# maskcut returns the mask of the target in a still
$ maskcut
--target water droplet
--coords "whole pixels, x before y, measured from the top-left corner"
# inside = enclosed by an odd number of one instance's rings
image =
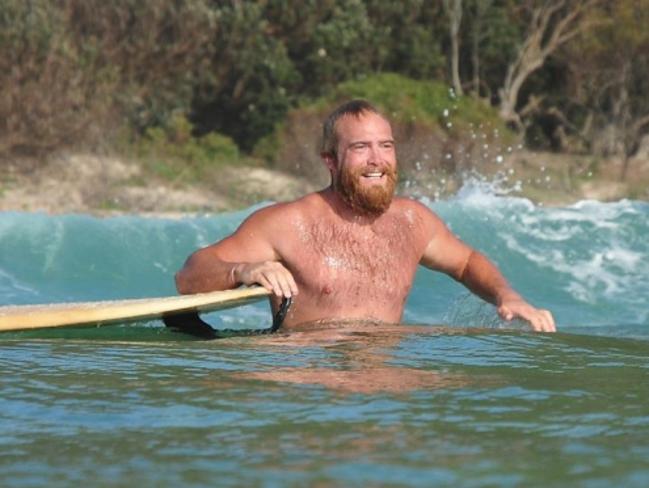
[[[496,158],[496,162],[498,163],[502,163],[504,160],[503,156],[499,155]]]

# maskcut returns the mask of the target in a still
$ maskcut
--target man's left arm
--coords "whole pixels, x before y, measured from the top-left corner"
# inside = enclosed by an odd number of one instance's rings
[[[520,318],[529,322],[535,331],[552,332],[556,331],[554,320],[551,313],[546,310],[537,309],[528,303],[511,287],[495,265],[479,252],[471,249],[466,264],[461,271],[457,279],[473,292],[485,300],[497,306],[497,311],[503,319],[509,321],[515,318]]]
[[[440,219],[433,215],[429,223],[430,238],[420,261],[422,265],[434,270],[444,272],[463,284],[471,291],[485,300],[495,305],[500,316],[505,320],[509,321],[515,318],[527,320],[535,331],[552,332],[557,331],[552,314],[548,311],[535,308],[524,300],[509,284],[497,267],[482,254],[472,248],[453,235]]]

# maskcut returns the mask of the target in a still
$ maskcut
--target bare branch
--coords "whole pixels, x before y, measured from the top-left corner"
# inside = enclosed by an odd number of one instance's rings
[[[541,7],[533,8],[527,36],[521,44],[515,60],[508,66],[507,74],[502,87],[499,91],[500,97],[500,114],[505,120],[513,122],[522,128],[521,115],[516,110],[519,94],[522,86],[532,73],[541,68],[548,57],[564,44],[585,30],[590,25],[584,22],[584,13],[589,9],[603,0],[555,0],[545,2]]]
[[[542,103],[546,97],[544,96],[531,95],[527,103],[519,112],[520,117],[524,118],[530,115],[539,111]]]

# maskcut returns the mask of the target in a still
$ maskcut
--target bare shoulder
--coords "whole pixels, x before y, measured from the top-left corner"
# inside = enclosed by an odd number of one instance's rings
[[[313,194],[309,194],[296,200],[288,202],[275,203],[257,210],[245,219],[239,228],[237,233],[261,232],[276,235],[288,230],[299,218],[307,212],[309,207],[314,205],[314,201]]]
[[[444,228],[445,224],[439,216],[428,207],[416,200],[409,198],[398,197],[393,200],[393,208],[396,214],[407,220],[411,224],[416,225],[430,232],[434,232],[440,228]]]
[[[423,250],[420,259],[420,263],[431,269],[443,272],[455,277],[460,276],[462,270],[469,259],[472,249],[455,236],[441,218],[432,210],[420,202],[405,198],[399,198],[394,201],[395,210],[406,216],[410,215],[409,220],[414,221],[417,230],[417,234],[423,244]]]
[[[304,203],[302,199],[291,202],[277,203],[256,210],[243,221],[235,232],[216,243],[205,248],[205,252],[215,255],[221,260],[231,262],[256,262],[281,259],[284,254],[284,249],[287,241],[293,241],[290,237],[296,233],[295,222],[299,220]]]
[[[278,220],[282,220],[287,216],[291,216],[298,212],[300,207],[302,206],[300,202],[306,197],[303,197],[298,200],[285,202],[274,203],[256,210],[245,219],[243,223],[251,222],[257,224],[261,224],[265,223],[270,224],[276,224]]]

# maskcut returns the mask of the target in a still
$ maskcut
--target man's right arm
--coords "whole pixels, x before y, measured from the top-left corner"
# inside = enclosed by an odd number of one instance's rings
[[[276,208],[270,207],[255,213],[246,220],[235,233],[219,242],[196,251],[187,260],[184,266],[176,275],[176,285],[180,294],[187,294],[236,288],[241,285],[260,284],[276,295],[289,297],[297,294],[298,290],[292,275],[280,261],[272,242],[272,236],[277,235],[276,228],[272,223]]]

